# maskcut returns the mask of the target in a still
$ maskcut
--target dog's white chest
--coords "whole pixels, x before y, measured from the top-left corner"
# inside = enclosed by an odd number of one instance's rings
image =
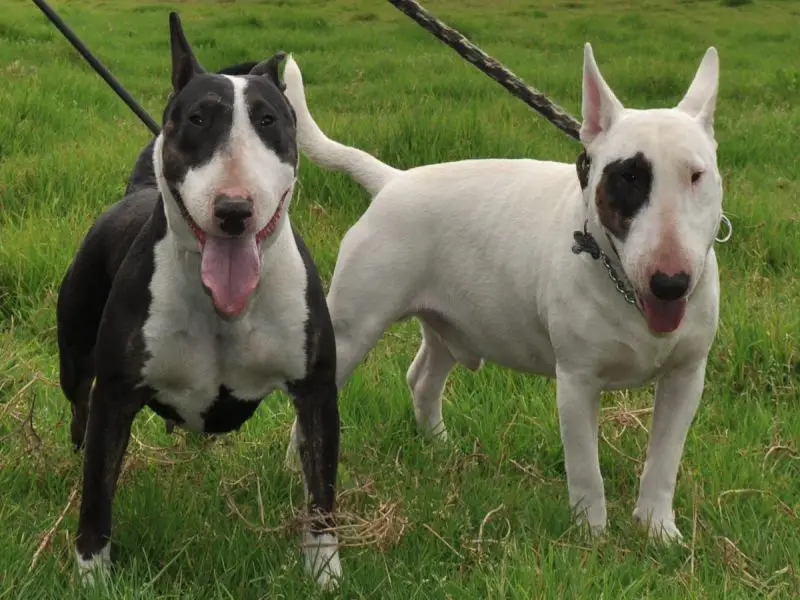
[[[169,234],[154,248],[155,268],[150,287],[152,299],[148,318],[143,328],[143,338],[149,356],[142,369],[143,383],[155,389],[155,401],[176,412],[187,429],[209,431],[208,420],[212,417],[225,423],[247,420],[259,401],[275,389],[285,389],[286,382],[302,378],[306,370],[306,324],[308,313],[305,295],[306,275],[302,260],[294,245],[275,243],[269,252],[278,252],[279,256],[268,256],[269,263],[263,267],[261,280],[246,312],[236,320],[224,320],[216,312],[199,279],[198,258],[177,250]],[[241,418],[232,417],[230,413],[243,413]]]

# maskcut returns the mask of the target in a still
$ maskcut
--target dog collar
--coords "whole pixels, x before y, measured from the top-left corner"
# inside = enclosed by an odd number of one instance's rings
[[[588,221],[584,223],[584,230],[576,230],[573,235],[574,239],[572,247],[572,252],[577,255],[586,252],[595,260],[600,258],[606,270],[617,291],[627,303],[640,308],[635,291],[630,287],[625,277],[620,277],[608,256],[600,247],[592,234],[587,231]],[[617,251],[610,239],[609,239],[615,252]]]

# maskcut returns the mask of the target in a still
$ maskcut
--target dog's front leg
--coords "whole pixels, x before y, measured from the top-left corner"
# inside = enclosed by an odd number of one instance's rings
[[[565,372],[557,367],[557,401],[562,442],[564,449],[566,470],[570,504],[575,513],[579,523],[587,523],[593,535],[602,533],[606,525],[606,509],[603,480],[600,470],[598,448],[598,420],[601,388],[595,378]]]
[[[76,548],[78,562],[83,582],[93,584],[96,575],[105,575],[110,564],[110,542],[112,501],[123,458],[129,440],[133,419],[146,400],[144,391],[134,389],[117,380],[99,377],[92,392],[85,445],[83,485]]]
[[[640,482],[640,489],[634,517],[647,526],[651,535],[664,541],[680,540],[681,534],[674,522],[673,501],[678,469],[686,437],[702,396],[706,363],[705,358],[701,363],[667,373],[656,385],[654,414],[647,456]]]
[[[324,383],[305,381],[288,388],[294,400],[297,415],[293,437],[299,451],[310,516],[310,521],[303,534],[303,544],[306,568],[322,588],[332,588],[336,586],[341,575],[337,536],[333,530],[334,522],[333,516],[339,448],[339,418],[337,402],[337,390],[333,373]]]

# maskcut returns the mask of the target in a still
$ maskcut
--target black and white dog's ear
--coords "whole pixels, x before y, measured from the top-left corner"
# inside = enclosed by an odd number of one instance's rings
[[[280,63],[284,61],[287,55],[284,51],[279,51],[270,58],[257,64],[250,72],[251,75],[266,77],[276,85],[281,91],[285,91],[285,85],[281,80],[279,72]]]
[[[171,47],[172,65],[172,81],[174,93],[184,88],[194,76],[206,72],[197,61],[185,36],[182,27],[181,21],[178,13],[173,11],[169,15]]]

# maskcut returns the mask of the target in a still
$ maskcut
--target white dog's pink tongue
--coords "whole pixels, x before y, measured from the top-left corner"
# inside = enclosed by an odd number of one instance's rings
[[[220,313],[229,316],[236,316],[246,307],[249,299],[258,284],[260,271],[260,260],[255,236],[232,238],[207,235],[202,253],[201,272],[201,279],[204,285],[211,293],[214,305]]]
[[[669,333],[676,330],[679,326],[684,316],[687,303],[685,299],[670,301],[664,301],[652,297],[642,299],[642,307],[644,315],[651,330],[657,333]]]

